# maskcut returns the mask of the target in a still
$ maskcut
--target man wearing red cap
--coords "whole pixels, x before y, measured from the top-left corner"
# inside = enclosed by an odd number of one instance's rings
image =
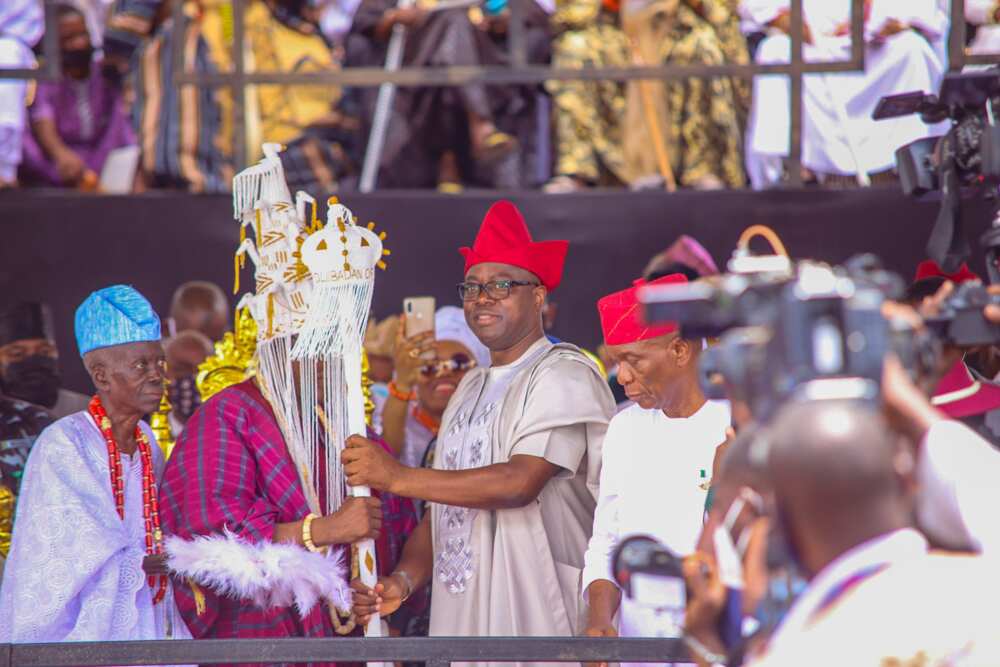
[[[914,282],[908,287],[903,300],[918,307],[923,299],[935,295],[945,282],[949,281],[957,285],[969,281],[981,281],[981,277],[970,269],[964,262],[955,273],[946,273],[934,260],[924,260],[918,266],[914,278]]]
[[[932,403],[950,418],[960,420],[996,446],[1000,446],[1000,386],[994,380],[999,364],[997,350],[992,345],[967,350],[939,381],[936,387]],[[913,282],[907,290],[904,300],[917,307],[926,298],[934,296],[947,281],[957,285],[967,282],[982,282],[981,277],[970,269],[964,262],[955,273],[946,273],[934,260],[925,260],[919,264]]]
[[[581,633],[585,616],[579,585],[596,502],[601,445],[615,403],[596,366],[575,346],[548,342],[542,328],[542,311],[547,293],[559,285],[568,244],[564,241],[533,242],[520,212],[510,202],[500,201],[489,210],[472,248],[460,249],[466,261],[464,280],[458,287],[468,325],[490,350],[492,366],[471,370],[460,383],[442,419],[433,469],[407,468],[364,439],[352,437],[342,457],[348,481],[430,502],[429,512],[409,540],[397,569],[371,592],[356,584],[355,610],[361,618],[377,610],[388,615],[413,591],[432,582],[430,635],[463,636],[569,636]]]
[[[637,534],[653,536],[680,557],[693,553],[700,534],[716,449],[725,439],[730,420],[728,403],[707,401],[699,382],[699,363],[702,341],[681,339],[675,324],[649,325],[643,321],[637,293],[646,282],[638,280],[631,288],[608,295],[597,303],[608,353],[619,363],[618,377],[633,405],[613,417],[604,442],[599,499],[582,582],[589,603],[588,636],[677,636],[681,632],[667,619],[622,598],[611,573],[611,556],[622,538]],[[655,285],[688,282],[682,274],[672,274],[647,283]],[[612,620],[621,605],[618,630]]]

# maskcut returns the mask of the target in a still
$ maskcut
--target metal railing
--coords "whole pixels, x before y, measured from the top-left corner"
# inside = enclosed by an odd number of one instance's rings
[[[447,667],[453,662],[683,662],[690,659],[680,639],[538,638],[465,638],[379,638],[178,640],[29,644],[0,644],[0,667],[94,667],[108,665],[147,665],[172,664],[386,662],[424,662],[429,667]]]
[[[790,18],[791,57],[789,64],[666,65],[643,67],[560,68],[527,64],[526,43],[524,36],[524,12],[526,4],[535,0],[509,0],[510,16],[509,67],[493,66],[431,67],[420,68],[404,67],[392,72],[372,67],[355,67],[321,72],[299,73],[277,72],[246,72],[241,44],[244,33],[244,0],[231,0],[233,7],[234,36],[233,71],[210,74],[183,73],[180,67],[181,34],[175,30],[172,48],[176,85],[192,84],[200,86],[231,86],[233,91],[233,125],[236,142],[234,159],[237,165],[245,165],[245,108],[243,96],[237,93],[247,85],[262,84],[332,85],[371,87],[391,82],[399,86],[459,86],[477,83],[494,85],[531,84],[554,80],[617,80],[707,78],[726,76],[751,77],[760,74],[789,74],[791,81],[791,116],[789,172],[793,186],[801,185],[802,77],[805,73],[860,71],[864,69],[863,8],[864,0],[851,0],[851,57],[848,61],[804,62],[802,55],[804,25],[801,0],[792,0]],[[175,25],[179,24],[183,9],[178,1],[174,8]]]
[[[499,85],[539,83],[552,80],[617,80],[707,78],[734,76],[748,78],[763,74],[786,74],[790,80],[790,150],[788,172],[791,186],[801,186],[801,153],[803,76],[807,74],[862,71],[865,64],[863,0],[851,0],[851,57],[845,61],[805,62],[803,56],[803,25],[802,0],[791,0],[790,27],[791,52],[788,64],[663,65],[604,68],[561,68],[527,64],[524,11],[531,0],[509,0],[510,11],[509,66],[404,68],[391,72],[371,67],[346,68],[321,72],[247,72],[242,47],[245,32],[244,9],[248,0],[231,0],[233,7],[233,34],[232,71],[207,74],[182,71],[182,32],[175,29],[171,45],[176,85],[192,85],[200,87],[230,87],[233,91],[234,163],[245,166],[247,152],[245,142],[246,111],[242,92],[247,85],[265,84],[373,87],[388,82],[401,86],[458,86],[476,83]],[[965,0],[952,0],[948,48],[950,69],[955,72],[968,64],[1000,64],[1000,55],[970,55],[966,53]],[[44,67],[37,70],[0,70],[0,78],[54,79],[59,77],[59,52],[53,8],[57,0],[45,0],[47,29],[44,44]],[[174,6],[174,23],[179,26],[183,7],[183,0],[176,0]]]

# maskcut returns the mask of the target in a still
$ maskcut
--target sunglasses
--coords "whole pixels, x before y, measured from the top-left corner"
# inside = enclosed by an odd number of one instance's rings
[[[457,353],[449,359],[439,360],[425,364],[420,368],[420,372],[425,378],[438,377],[452,373],[468,371],[476,366],[475,360],[462,353]]]

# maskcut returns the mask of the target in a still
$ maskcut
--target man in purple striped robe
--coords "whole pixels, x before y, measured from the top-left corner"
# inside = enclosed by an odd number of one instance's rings
[[[254,380],[248,380],[219,392],[194,413],[176,444],[165,471],[160,494],[161,515],[164,533],[186,539],[228,532],[249,543],[289,542],[303,547],[303,520],[311,511],[274,411]],[[264,608],[244,599],[224,596],[188,580],[175,581],[178,607],[195,638],[336,637],[331,609],[323,603],[302,616],[294,607]],[[411,502],[383,494],[380,499],[347,498],[337,511],[311,521],[312,540],[317,547],[347,545],[368,537],[376,538],[378,565],[387,572],[394,566],[403,543],[416,524]]]

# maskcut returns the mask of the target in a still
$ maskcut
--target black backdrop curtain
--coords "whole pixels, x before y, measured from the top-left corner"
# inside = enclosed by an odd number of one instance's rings
[[[922,258],[938,205],[907,200],[893,188],[858,191],[682,192],[676,194],[599,192],[558,196],[520,192],[510,197],[522,210],[535,239],[569,239],[571,243],[563,284],[551,297],[559,305],[553,335],[592,348],[601,340],[594,302],[603,294],[628,286],[651,258],[684,232],[701,241],[723,268],[741,231],[751,224],[767,224],[777,231],[793,257],[840,262],[859,252],[872,252],[908,279]],[[174,287],[186,280],[213,280],[230,293],[233,281],[233,254],[239,239],[229,197],[160,193],[131,197],[80,196],[72,193],[16,191],[0,194],[0,305],[19,299],[42,299],[53,307],[64,374],[69,388],[89,392],[89,383],[78,357],[71,327],[74,309],[92,290],[118,282],[135,285],[164,316]],[[456,248],[471,244],[484,214],[497,195],[490,193],[445,196],[434,193],[392,193],[364,195],[344,194],[343,201],[365,223],[371,220],[388,233],[386,247],[392,250],[388,270],[376,278],[375,311],[378,318],[399,310],[404,296],[435,295],[439,305],[457,302],[454,286],[461,279],[463,264]],[[989,207],[980,201],[968,204],[966,214],[970,238],[977,252],[971,268],[984,275],[978,237],[991,221]],[[240,279],[244,289],[253,285],[249,267]]]

